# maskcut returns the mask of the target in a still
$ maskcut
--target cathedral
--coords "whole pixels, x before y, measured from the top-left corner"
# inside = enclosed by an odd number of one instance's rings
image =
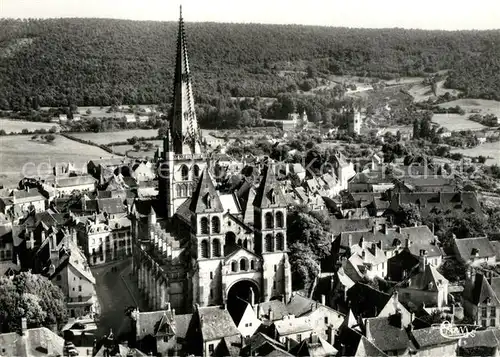
[[[157,200],[148,202],[137,200],[131,212],[135,218],[133,222],[134,247],[133,269],[138,279],[138,285],[150,309],[162,309],[169,305],[179,313],[190,313],[194,306],[230,305],[234,299],[243,299],[254,304],[278,298],[288,301],[292,294],[290,264],[288,260],[286,227],[287,203],[282,186],[277,180],[272,166],[263,165],[258,182],[243,178],[238,186],[230,192],[218,190],[215,178],[217,172],[211,163],[215,159],[203,150],[201,134],[196,117],[182,12],[179,22],[174,83],[173,110],[170,118],[168,135],[163,139],[163,151],[158,154],[159,195]]]

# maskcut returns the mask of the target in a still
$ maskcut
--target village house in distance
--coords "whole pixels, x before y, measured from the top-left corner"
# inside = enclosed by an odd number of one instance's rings
[[[230,138],[204,132],[195,98],[186,31],[181,9],[177,32],[171,112],[156,118],[162,122],[157,137],[131,140],[162,142],[157,148],[150,142],[151,156],[118,154],[106,146],[111,155],[86,161],[82,169],[72,163],[56,164],[45,177],[22,177],[17,186],[0,188],[0,357],[15,356],[117,356],[232,356],[370,357],[375,356],[500,356],[500,229],[494,191],[478,190],[469,177],[453,170],[418,148],[421,155],[392,158],[387,149],[409,152],[417,129],[377,127],[365,117],[367,103],[346,100],[343,93],[333,95],[342,127],[321,127],[329,116],[296,105],[276,119],[258,119],[280,135],[262,136],[258,144],[244,136],[250,128],[236,128]],[[265,155],[224,151],[230,140],[270,146]],[[162,105],[118,115],[124,124],[146,123]],[[74,141],[63,125],[70,120],[84,122],[87,117],[55,113],[59,134]],[[119,103],[120,111],[129,104]],[[397,95],[409,96],[400,89]]]

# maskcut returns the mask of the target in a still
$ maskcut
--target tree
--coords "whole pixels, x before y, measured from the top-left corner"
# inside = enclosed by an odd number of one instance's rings
[[[416,223],[418,224],[422,222],[422,220],[419,208],[413,204],[401,204],[399,211],[395,214],[395,223],[399,225],[405,226],[407,227],[412,226]]]
[[[50,143],[54,141],[56,137],[54,137],[56,136],[52,134],[48,134],[44,137],[46,141],[46,142]]]
[[[298,288],[308,288],[320,272],[320,262],[330,254],[331,250],[331,236],[329,232],[329,220],[326,214],[309,211],[307,207],[301,206],[296,206],[288,212],[287,223],[288,240],[290,248],[290,259],[293,274],[300,279],[293,279]]]
[[[139,143],[137,143],[133,145],[133,147],[135,151],[139,151],[140,150],[142,145]]]
[[[52,126],[49,130],[49,133],[55,133],[57,132],[57,128],[56,126]]]
[[[5,277],[0,277],[0,320],[2,331],[14,331],[20,329],[21,318],[26,317],[29,326],[44,326],[49,327],[54,324],[60,325],[67,320],[67,313],[64,295],[60,289],[45,277],[27,272],[24,272],[17,275],[12,279]]]

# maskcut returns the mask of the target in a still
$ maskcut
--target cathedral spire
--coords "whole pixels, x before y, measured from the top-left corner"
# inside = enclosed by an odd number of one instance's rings
[[[199,130],[195,110],[190,71],[183,17],[182,16],[182,5],[180,11],[177,45],[176,63],[174,77],[173,100],[173,113],[171,125],[171,136],[173,143],[173,149],[176,154],[201,153]]]

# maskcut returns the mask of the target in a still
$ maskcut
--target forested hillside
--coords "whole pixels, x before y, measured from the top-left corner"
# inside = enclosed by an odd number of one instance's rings
[[[500,98],[500,73],[498,67],[500,31],[463,32],[425,31],[397,29],[380,30],[274,25],[202,23],[187,23],[186,28],[196,94],[203,103],[204,96],[220,93],[235,96],[255,96],[268,97],[296,89],[301,75],[293,72],[284,76],[282,70],[305,71],[308,66],[313,66],[319,75],[338,74],[351,74],[388,79],[400,76],[421,75],[443,69],[451,69],[452,76],[447,83],[477,97]],[[139,104],[167,102],[170,95],[177,28],[176,23],[97,19],[5,20],[0,20],[0,109],[25,109],[29,107],[68,105],[107,105],[115,103]],[[478,62],[494,64],[478,72]]]

